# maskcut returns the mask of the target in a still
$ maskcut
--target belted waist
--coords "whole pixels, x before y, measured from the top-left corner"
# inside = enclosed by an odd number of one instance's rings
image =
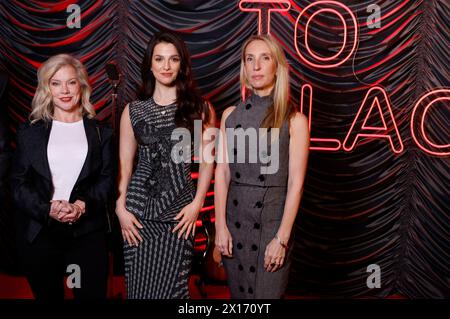
[[[254,184],[243,182],[238,182],[234,180],[231,180],[230,183],[230,185],[237,186],[246,186],[262,188],[272,187],[281,188],[287,188],[287,185],[276,185],[258,184]]]

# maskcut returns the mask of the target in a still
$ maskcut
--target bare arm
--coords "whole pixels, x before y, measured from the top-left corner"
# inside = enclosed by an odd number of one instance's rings
[[[132,244],[138,246],[138,240],[143,241],[136,227],[142,228],[142,226],[134,215],[126,210],[126,196],[127,188],[131,178],[136,150],[137,150],[137,144],[131,123],[129,112],[129,103],[124,109],[121,118],[120,125],[119,158],[118,187],[119,195],[116,204],[116,213],[119,219],[121,226],[123,239],[127,241],[131,247]]]
[[[120,130],[119,153],[119,162],[118,183],[118,187],[119,195],[117,201],[117,205],[125,207],[126,191],[131,178],[134,160],[137,148],[137,143],[135,139],[133,131],[129,114],[129,104],[127,104],[123,111],[120,122]]]
[[[225,122],[229,115],[233,112],[236,107],[233,106],[226,109],[223,113],[221,121],[219,148],[218,161],[215,173],[215,218],[216,236],[215,241],[217,246],[223,255],[230,256],[232,255],[232,239],[226,224],[226,204],[230,180],[230,171],[228,163],[227,144]]]
[[[212,137],[210,133],[209,135],[207,130],[215,127],[215,123],[216,119],[215,112],[210,104],[210,109],[211,115],[209,123],[205,127],[202,138],[202,146],[200,154],[200,160],[199,173],[196,196],[193,201],[198,203],[202,207],[208,190],[210,186],[211,179],[213,175],[214,169],[214,154],[207,153],[209,143],[214,143],[213,135]]]
[[[266,251],[265,266],[268,271],[275,271],[283,265],[287,246],[298,211],[303,189],[304,181],[307,165],[309,149],[309,135],[307,118],[302,113],[298,113],[291,119],[290,126],[289,161],[288,187],[283,215],[281,223],[277,233],[278,238],[273,239],[267,247]]]
[[[308,122],[306,116],[299,113],[291,120],[290,136],[291,134],[289,149],[289,171],[288,186],[285,206],[282,221],[277,234],[282,241],[287,243],[290,237],[292,228],[296,218],[301,198],[303,192],[304,180],[306,172],[309,150],[309,141]]]
[[[195,197],[191,204],[187,205],[176,217],[175,219],[182,219],[173,230],[174,233],[179,230],[178,237],[180,237],[185,233],[185,239],[187,239],[190,233],[195,234],[196,222],[200,211],[203,206],[206,195],[209,188],[214,169],[214,155],[210,153],[212,143],[214,143],[213,135],[209,129],[213,129],[215,126],[216,117],[213,107],[209,104],[209,110],[211,115],[208,123],[204,127],[202,135],[200,154],[199,177],[198,175],[197,189]]]

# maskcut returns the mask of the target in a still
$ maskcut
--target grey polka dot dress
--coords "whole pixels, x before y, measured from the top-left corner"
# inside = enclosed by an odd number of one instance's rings
[[[138,163],[128,186],[126,200],[126,208],[138,218],[144,227],[140,232],[143,242],[137,247],[124,243],[125,274],[128,299],[160,299],[189,298],[188,281],[193,251],[193,239],[191,235],[188,240],[177,238],[177,234],[170,232],[178,222],[172,219],[194,198],[195,190],[191,175],[190,164],[182,162],[177,164],[171,157],[172,146],[178,141],[171,141],[171,135],[175,127],[174,119],[176,108],[176,104],[164,106],[157,105],[152,98],[144,101],[135,101],[130,104],[129,109],[131,122],[138,145]]]
[[[269,145],[266,151],[259,146],[260,140],[270,141],[274,128],[266,133],[257,133],[257,141],[250,142],[248,138],[243,152],[236,138],[231,137],[227,131],[228,145],[228,155],[234,157],[234,163],[229,163],[231,178],[228,194],[226,212],[226,221],[233,240],[233,258],[223,258],[232,298],[249,298],[253,299],[266,298],[274,299],[282,297],[287,284],[290,265],[289,251],[284,266],[274,273],[266,272],[264,268],[264,256],[266,247],[274,237],[281,223],[287,190],[289,154],[289,136],[288,123],[284,123],[279,132],[279,159],[278,168],[275,173],[271,174],[262,173],[261,168],[267,166],[265,157],[275,156],[276,150]],[[246,101],[240,103],[226,120],[226,128],[235,129],[235,135],[239,130],[244,133],[253,128],[258,130],[268,109],[273,104],[272,97],[260,97],[252,94]],[[245,154],[245,163],[237,163],[240,154]],[[256,161],[250,158],[260,152]]]

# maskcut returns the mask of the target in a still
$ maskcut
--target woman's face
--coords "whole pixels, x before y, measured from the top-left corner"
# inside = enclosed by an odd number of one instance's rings
[[[181,59],[179,54],[175,46],[171,43],[161,42],[155,46],[153,51],[151,71],[152,71],[155,78],[156,82],[165,86],[172,86],[177,77],[181,64]]]
[[[63,66],[56,72],[50,80],[49,84],[54,108],[64,112],[71,112],[78,111],[80,98],[81,88],[80,83],[78,79],[76,70],[71,66]]]
[[[245,50],[244,61],[244,65],[245,75],[249,83],[257,94],[262,96],[270,94],[271,91],[275,83],[276,68],[276,64],[268,46],[263,40],[254,40],[248,44]]]

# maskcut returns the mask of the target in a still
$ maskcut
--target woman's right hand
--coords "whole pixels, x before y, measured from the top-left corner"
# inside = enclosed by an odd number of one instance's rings
[[[136,247],[140,244],[138,243],[143,241],[142,237],[141,237],[137,228],[142,229],[143,227],[136,217],[131,213],[124,207],[116,206],[116,213],[120,222],[123,239],[125,241],[131,246],[135,245]]]
[[[59,222],[62,222],[62,220],[65,216],[71,212],[70,204],[67,201],[63,200],[52,200],[50,209],[49,216]]]
[[[226,225],[222,227],[216,227],[215,244],[223,256],[232,257],[232,250],[233,246],[232,241],[232,237]]]

